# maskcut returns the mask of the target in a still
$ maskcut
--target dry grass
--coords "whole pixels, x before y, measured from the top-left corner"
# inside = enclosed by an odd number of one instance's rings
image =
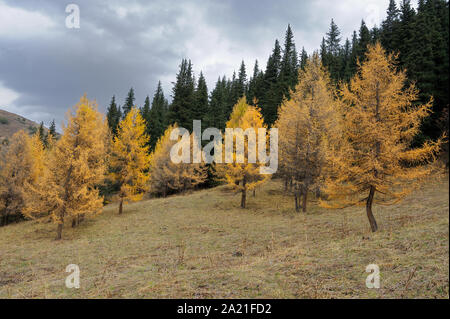
[[[0,228],[0,298],[210,298],[445,298],[449,298],[449,207],[448,176],[437,179],[397,206],[374,208],[380,230],[375,234],[371,233],[363,208],[351,208],[344,210],[325,210],[312,201],[308,214],[294,212],[292,198],[284,195],[279,181],[272,181],[256,191],[256,197],[249,196],[248,210],[239,209],[239,196],[228,192],[222,187],[164,199],[154,199],[126,205],[123,216],[118,216],[116,204],[108,205],[97,219],[87,221],[74,230],[66,225],[61,242],[54,241],[55,226],[31,221]],[[78,264],[81,271],[81,289],[69,289],[65,287],[65,269],[68,264]],[[372,263],[379,264],[381,275],[381,289],[369,289],[365,287],[366,266]]]
[[[10,138],[13,134],[22,129],[26,132],[30,132],[32,128],[38,129],[39,126],[40,125],[19,115],[5,111],[5,110],[0,109],[0,141],[6,138]]]

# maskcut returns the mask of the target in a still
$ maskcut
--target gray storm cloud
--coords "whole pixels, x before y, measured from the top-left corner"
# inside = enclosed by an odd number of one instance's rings
[[[318,48],[322,37],[327,31],[331,17],[335,20],[342,32],[343,39],[350,36],[353,30],[358,29],[362,18],[370,25],[379,24],[385,13],[388,0],[342,1],[317,0],[313,1],[268,1],[218,1],[89,1],[85,0],[72,2],[80,7],[80,29],[68,29],[65,25],[67,3],[59,1],[10,1],[0,0],[0,108],[20,114],[33,120],[47,123],[53,119],[60,125],[68,108],[74,105],[82,94],[87,93],[88,97],[97,99],[101,110],[105,110],[114,93],[119,103],[123,103],[128,89],[134,87],[138,105],[142,105],[146,95],[152,96],[158,80],[162,81],[166,96],[170,97],[171,89],[181,58],[191,58],[196,74],[204,71],[210,90],[219,75],[231,75],[244,59],[249,74],[256,58],[264,66],[276,38],[282,41],[287,24],[291,23],[298,51],[303,45],[308,52]]]

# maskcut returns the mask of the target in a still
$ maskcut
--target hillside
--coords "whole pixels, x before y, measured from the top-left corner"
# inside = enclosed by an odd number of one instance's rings
[[[19,115],[0,109],[0,143],[2,143],[5,139],[9,139],[13,134],[22,129],[26,132],[33,133],[39,128],[39,124],[35,122],[25,118]]]
[[[122,216],[117,215],[117,204],[108,205],[97,219],[88,220],[75,229],[66,224],[62,241],[54,241],[55,224],[29,221],[0,228],[0,298],[72,298],[89,297],[124,298],[354,298],[449,298],[449,205],[448,176],[442,176],[396,206],[373,208],[381,230],[374,234],[370,232],[364,208],[350,208],[342,210],[326,210],[312,203],[307,214],[294,212],[292,198],[284,195],[280,181],[272,181],[256,191],[256,197],[249,196],[248,209],[239,209],[239,195],[231,193],[222,187],[162,199],[151,199],[127,205]],[[81,289],[67,289],[64,284],[67,274],[64,270],[68,264],[76,264],[80,266]],[[381,276],[381,289],[366,289],[366,266],[373,263],[379,265]]]

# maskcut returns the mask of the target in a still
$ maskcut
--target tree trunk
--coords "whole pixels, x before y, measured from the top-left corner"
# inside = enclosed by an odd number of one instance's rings
[[[121,215],[123,211],[123,198],[121,198],[119,206],[119,215]]]
[[[256,195],[256,189],[253,189],[253,197],[257,196]]]
[[[299,205],[298,192],[296,191],[294,196],[295,204],[295,209],[297,213],[299,210]]]
[[[57,227],[57,233],[56,240],[61,240],[62,238],[62,234],[63,224],[62,222],[58,224]]]
[[[246,191],[245,189],[243,190],[242,191],[241,204],[241,208],[245,208],[246,206]]]
[[[378,228],[375,218],[372,212],[372,205],[375,191],[375,187],[371,185],[369,195],[366,204],[366,210],[372,232],[376,232]]]
[[[72,222],[72,228],[76,227],[77,225],[77,217],[73,217]]]
[[[3,219],[3,221],[2,225],[5,226],[8,224],[8,213],[5,209],[5,212],[2,219]]]
[[[307,189],[304,189],[303,191],[303,195],[302,210],[305,214],[306,211],[307,196],[308,192]]]
[[[366,211],[369,221],[372,232],[376,232],[378,228],[375,218],[372,212],[372,206],[374,195],[376,190],[375,186],[371,185],[369,195],[366,204]],[[375,113],[376,122],[380,122],[380,115],[379,111],[380,105],[379,82],[377,82],[376,85],[376,115]],[[381,145],[379,141],[377,141],[376,144],[376,158],[377,160],[380,153],[380,149]],[[373,176],[378,177],[378,173],[376,169]]]
[[[10,202],[9,195],[6,199],[4,208],[2,214],[2,226],[6,226],[8,224],[8,220],[9,210],[8,208],[10,204]]]
[[[246,181],[244,177],[243,181],[243,185],[241,201],[241,208],[245,208],[246,206]]]

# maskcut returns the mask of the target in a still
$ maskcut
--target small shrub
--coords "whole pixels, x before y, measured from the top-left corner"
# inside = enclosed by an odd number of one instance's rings
[[[28,128],[30,135],[32,135],[36,133],[37,132],[37,128],[33,126],[29,125],[31,126],[28,126]]]

